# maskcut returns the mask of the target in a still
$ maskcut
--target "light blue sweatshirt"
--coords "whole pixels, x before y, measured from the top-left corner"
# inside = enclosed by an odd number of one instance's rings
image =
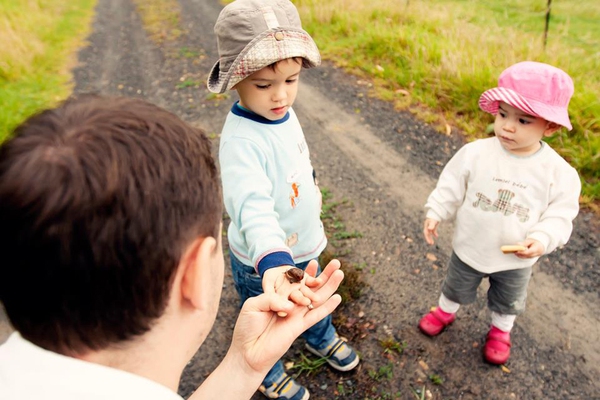
[[[317,258],[326,246],[327,242],[320,216],[322,201],[320,191],[315,180],[309,152],[303,132],[294,111],[290,108],[285,117],[277,121],[270,121],[241,107],[237,102],[232,108],[224,125],[220,142],[219,157],[225,207],[231,219],[228,229],[229,250],[243,263],[254,267],[261,276],[267,269],[283,265],[292,265]]]

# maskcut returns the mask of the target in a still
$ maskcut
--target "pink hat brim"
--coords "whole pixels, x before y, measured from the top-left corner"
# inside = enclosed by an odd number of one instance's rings
[[[479,107],[484,111],[494,115],[498,114],[499,102],[504,102],[528,114],[542,118],[546,120],[560,125],[565,127],[569,130],[573,130],[567,111],[562,107],[551,106],[532,99],[527,99],[512,89],[501,87],[496,87],[486,91],[480,96],[479,103]]]

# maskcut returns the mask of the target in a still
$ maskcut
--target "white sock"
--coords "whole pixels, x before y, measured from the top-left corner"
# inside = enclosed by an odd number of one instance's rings
[[[505,332],[510,332],[514,324],[515,318],[516,320],[516,315],[502,314],[495,312],[491,312],[491,324],[497,328]]]
[[[457,312],[460,306],[460,304],[453,301],[449,299],[442,293],[439,300],[439,306],[441,310],[447,313],[451,313],[452,314]]]

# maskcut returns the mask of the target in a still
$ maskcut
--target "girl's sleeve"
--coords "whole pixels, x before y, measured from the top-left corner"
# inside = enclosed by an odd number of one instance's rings
[[[533,226],[529,231],[527,237],[540,241],[545,247],[545,254],[550,253],[560,246],[566,244],[569,239],[573,229],[573,222],[579,211],[579,199],[581,188],[581,183],[578,174],[574,168],[570,167],[560,172],[555,173],[554,183],[550,189],[550,201],[548,207],[542,214],[538,223]]]
[[[466,192],[468,176],[468,169],[466,168],[468,156],[467,146],[463,146],[450,160],[444,168],[438,180],[436,187],[428,198],[425,206],[426,212],[426,218],[434,219],[438,221],[447,220],[455,216],[457,210],[464,200]]]

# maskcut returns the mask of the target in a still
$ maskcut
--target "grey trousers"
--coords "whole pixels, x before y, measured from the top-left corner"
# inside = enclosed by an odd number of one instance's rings
[[[488,274],[477,271],[459,259],[457,255],[453,252],[450,260],[447,274],[442,286],[442,293],[450,300],[462,305],[474,302],[476,298],[478,288],[483,278],[488,278],[490,285],[487,295],[488,299],[488,308],[492,311],[502,314],[517,315],[521,314],[525,309],[527,294],[527,288],[532,272],[532,267],[505,271]]]

